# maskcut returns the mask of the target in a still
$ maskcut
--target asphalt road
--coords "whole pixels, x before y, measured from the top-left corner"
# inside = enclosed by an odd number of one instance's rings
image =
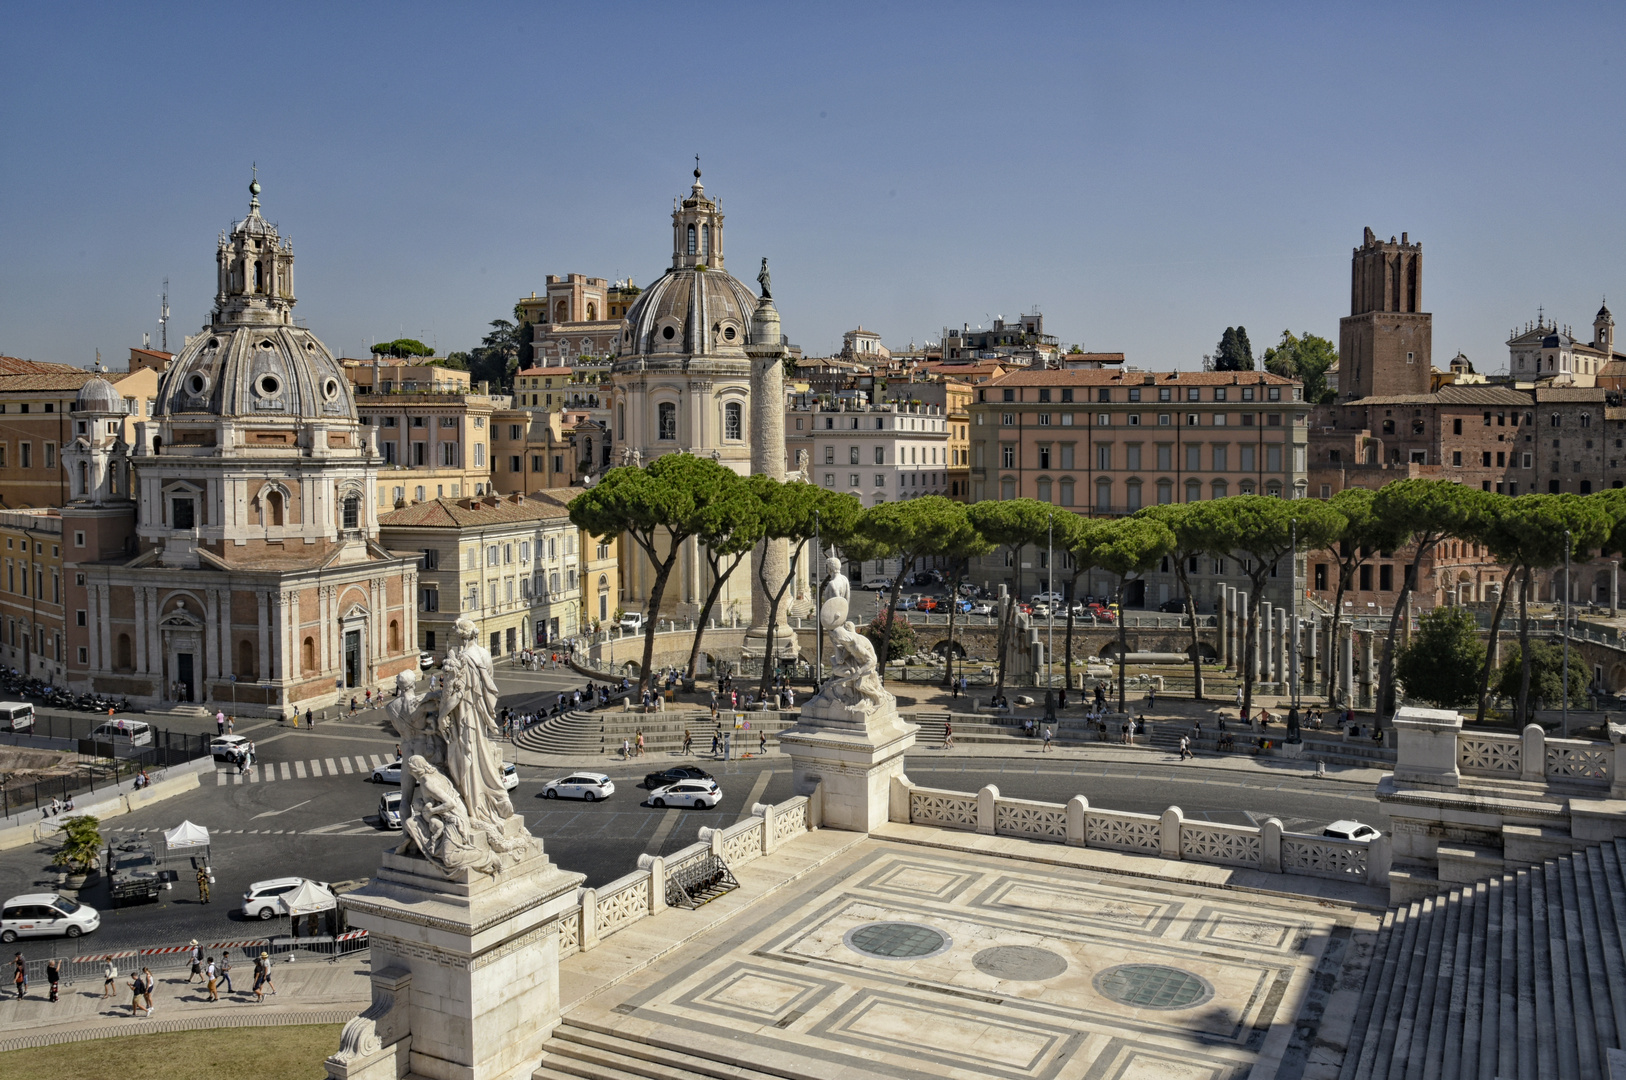
[[[95,943],[107,948],[286,932],[286,923],[245,922],[237,908],[250,882],[293,874],[330,882],[372,876],[382,850],[399,842],[400,833],[383,831],[377,819],[378,796],[390,789],[367,782],[372,763],[393,758],[394,737],[375,710],[307,732],[258,721],[237,729],[257,741],[262,769],[275,778],[252,783],[205,773],[201,788],[106,823],[108,834],[173,827],[185,818],[214,832],[212,904],[200,904],[192,866],[180,864],[181,881],[155,902],[110,909],[104,883],[88,887],[81,898],[104,912]],[[789,761],[778,757],[708,765],[725,793],[722,806],[704,811],[648,808],[640,784],[645,773],[678,760],[660,756],[629,764],[561,761],[559,767],[522,767],[513,802],[559,866],[587,874],[586,885],[600,886],[635,869],[638,854],[666,854],[695,842],[698,827],[733,824],[757,801],[781,801],[792,794]],[[1182,768],[1175,764],[1033,761],[1029,759],[936,759],[917,752],[908,769],[911,780],[929,786],[971,791],[991,782],[1008,796],[1059,802],[1082,792],[1093,805],[1155,814],[1177,803],[1188,817],[1246,825],[1276,816],[1290,829],[1308,830],[1344,816],[1373,821],[1378,806],[1367,790],[1336,782]],[[614,798],[591,804],[542,799],[542,783],[567,773],[573,764],[609,773],[618,785]],[[0,897],[49,887],[48,848],[28,847],[0,854]],[[503,674],[504,703],[516,708],[581,680],[554,673]]]

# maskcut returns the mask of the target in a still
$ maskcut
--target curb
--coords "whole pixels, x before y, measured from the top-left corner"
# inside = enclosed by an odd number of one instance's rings
[[[269,1013],[262,1011],[240,1016],[218,1014],[161,1021],[140,1021],[124,1025],[109,1024],[60,1030],[0,1040],[0,1053],[16,1050],[114,1037],[217,1028],[266,1027],[345,1023],[367,1007],[367,1002],[358,1002],[355,1006],[338,1010],[302,1011]]]

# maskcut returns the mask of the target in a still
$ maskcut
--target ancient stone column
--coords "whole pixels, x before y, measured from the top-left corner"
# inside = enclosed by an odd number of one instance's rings
[[[1376,674],[1374,663],[1374,646],[1375,632],[1369,630],[1365,632],[1363,667],[1362,674],[1363,696],[1370,706],[1376,708],[1375,696]]]
[[[1227,634],[1227,622],[1229,615],[1229,607],[1226,588],[1222,585],[1216,591],[1216,658],[1220,665],[1224,666],[1229,664]]]
[[[751,360],[751,388],[750,419],[752,472],[783,481],[785,474],[785,431],[783,365],[786,357],[779,316],[770,296],[760,298],[752,320],[751,343],[746,350]],[[760,654],[767,641],[770,597],[759,582],[766,581],[776,589],[789,575],[789,543],[781,539],[759,544],[752,556],[751,574],[752,618],[746,645]],[[789,588],[780,601],[774,634],[774,653],[779,656],[796,656],[798,642],[787,618],[793,595]]]
[[[1261,681],[1268,683],[1275,681],[1275,650],[1273,632],[1276,612],[1274,605],[1267,601],[1262,601],[1260,606],[1259,629],[1259,641],[1261,648],[1261,654],[1257,678]]]
[[[1619,598],[1619,559],[1611,560],[1610,599],[1610,616],[1615,618],[1618,614]]]
[[[1251,650],[1252,660],[1249,666],[1251,677],[1256,682],[1262,679],[1263,662],[1262,635],[1263,627],[1268,618],[1269,608],[1268,602],[1261,601],[1258,612],[1255,618],[1252,633],[1248,635],[1248,645]]]

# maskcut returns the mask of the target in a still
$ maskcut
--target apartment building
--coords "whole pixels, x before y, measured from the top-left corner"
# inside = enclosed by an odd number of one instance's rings
[[[575,636],[582,616],[581,538],[564,505],[556,499],[515,494],[501,497],[493,495],[433,499],[380,516],[381,543],[394,552],[419,554],[419,648],[442,657],[454,639],[454,626],[461,616],[473,620],[494,656]]]
[[[59,462],[60,449],[73,439],[68,413],[74,409],[79,389],[96,374],[87,369],[0,356],[0,508],[58,507],[69,501],[69,481]],[[134,441],[136,421],[151,414],[159,376],[154,369],[139,367],[128,373],[103,372],[123,399],[126,411],[124,438],[127,443]]]
[[[489,480],[495,491],[504,494],[574,486],[582,477],[593,475],[612,465],[610,436],[602,421],[593,417],[608,414],[608,410],[578,410],[534,411],[527,409],[499,410],[492,418],[492,464]]]
[[[896,404],[846,406],[839,403],[832,411],[816,404],[810,413],[811,479],[825,488],[853,493],[866,507],[928,495],[949,495],[948,420],[937,407]]]
[[[341,364],[356,394],[361,395],[406,392],[468,393],[472,389],[470,372],[446,367],[443,358],[402,359],[390,357],[375,356],[370,359],[340,359]]]
[[[62,519],[58,509],[0,510],[0,602],[0,661],[33,677],[60,683],[66,668],[62,542]],[[85,625],[85,611],[76,612],[80,627]]]
[[[973,387],[967,382],[922,372],[911,372],[906,380],[888,380],[884,390],[884,400],[889,403],[907,406],[924,406],[937,409],[947,421],[949,470],[946,495],[961,501],[969,501],[970,487],[969,408],[974,396]]]
[[[1263,372],[1146,372],[1133,369],[1046,369],[1012,372],[979,387],[970,410],[971,500],[1031,498],[1089,516],[1126,516],[1147,505],[1198,501],[1246,493],[1298,499],[1307,495],[1307,406],[1298,382]],[[1006,584],[1029,596],[1051,579],[1048,552],[1017,560],[1003,551],[981,560],[982,581]],[[1229,560],[1201,559],[1191,569],[1199,606],[1211,611],[1219,584],[1241,585],[1243,569]],[[1130,605],[1154,605],[1179,597],[1172,567],[1164,567],[1130,589]],[[1107,575],[1091,575],[1078,590],[1101,596],[1111,587]],[[1284,602],[1290,584],[1284,567],[1280,592]],[[1055,575],[1060,590],[1066,567],[1062,564]]]
[[[377,474],[377,505],[384,509],[435,499],[486,495],[490,486],[490,425],[492,413],[509,405],[507,396],[458,392],[408,391],[398,388],[387,392],[357,394],[356,403],[362,424],[375,430],[382,463]]]

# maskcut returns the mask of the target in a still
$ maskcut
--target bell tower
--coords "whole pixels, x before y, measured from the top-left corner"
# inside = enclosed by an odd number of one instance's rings
[[[705,196],[697,156],[691,193],[673,211],[674,246],[672,269],[703,267],[710,270],[722,270],[724,266],[722,216],[715,202]]]
[[[1611,313],[1605,303],[1599,310],[1594,321],[1594,333],[1593,346],[1604,354],[1604,362],[1608,362],[1613,357],[1615,332],[1614,328],[1615,323]]]
[[[276,226],[265,221],[261,215],[258,197],[261,189],[256,176],[249,186],[251,200],[248,216],[219,238],[217,249],[217,293],[213,315],[214,324],[243,323],[261,325],[292,325],[291,310],[294,304],[291,240],[279,236]]]
[[[1410,243],[1407,234],[1383,243],[1367,227],[1360,247],[1353,249],[1350,315],[1340,321],[1340,384],[1345,400],[1377,395],[1427,394],[1430,388],[1432,316],[1421,310],[1422,253],[1420,243]]]

